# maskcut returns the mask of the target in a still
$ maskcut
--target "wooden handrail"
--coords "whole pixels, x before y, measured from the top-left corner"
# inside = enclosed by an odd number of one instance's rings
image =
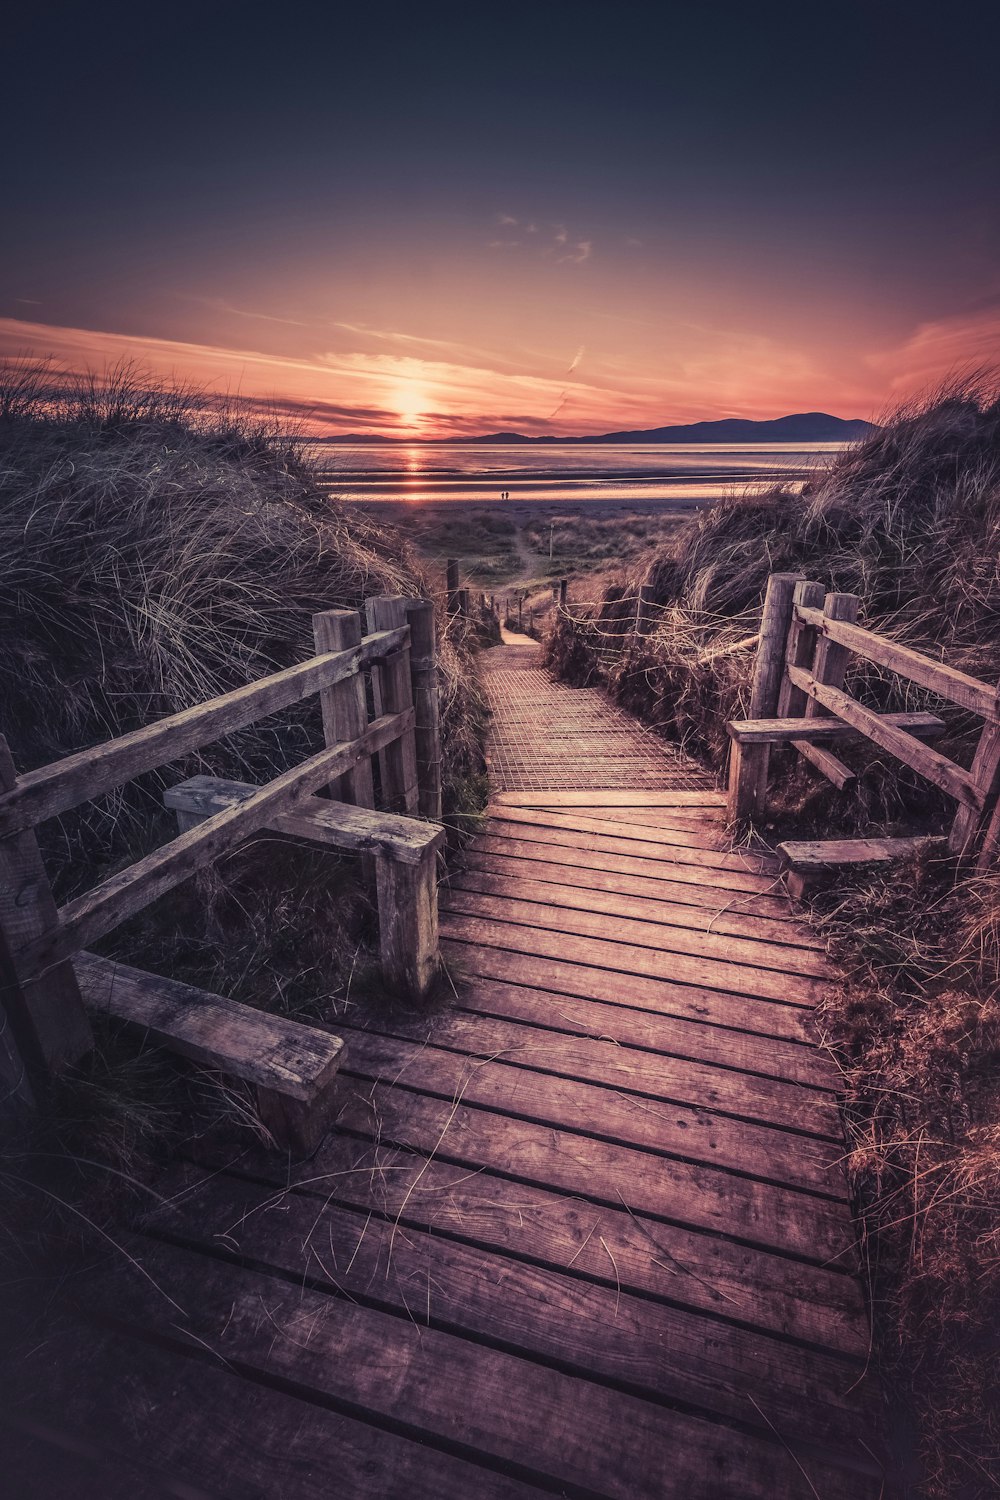
[[[16,956],[25,969],[42,969],[89,945],[247,837],[267,826],[277,812],[287,809],[357,763],[363,756],[373,754],[412,730],[415,717],[412,708],[403,713],[385,715],[376,720],[356,740],[329,747],[284,772],[240,804],[220,812],[59,909],[57,927],[37,941],[25,946]]]
[[[997,718],[1000,713],[1000,695],[997,688],[983,683],[969,675],[858,625],[829,618],[822,609],[796,605],[793,612],[798,621],[868,660],[884,667],[987,719]]]
[[[20,777],[13,788],[0,796],[0,838],[15,834],[105,793],[143,773],[169,762],[348,678],[375,659],[381,659],[408,643],[409,627],[405,626],[371,634],[350,650],[317,655],[287,669],[191,707],[101,745],[77,753]]]
[[[970,775],[944,756],[925,745],[872,710],[865,707],[844,691],[819,683],[811,674],[798,667],[788,666],[786,670],[792,683],[844,722],[850,725],[899,760],[908,765],[964,805],[978,811],[983,805],[983,796]]]

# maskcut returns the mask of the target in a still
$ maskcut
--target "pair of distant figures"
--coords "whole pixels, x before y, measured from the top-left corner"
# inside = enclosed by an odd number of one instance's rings
[[[500,500],[509,500],[510,496],[510,492],[505,490],[501,492]]]

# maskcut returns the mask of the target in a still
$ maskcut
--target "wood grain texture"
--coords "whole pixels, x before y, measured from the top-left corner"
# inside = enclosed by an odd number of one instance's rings
[[[369,723],[364,676],[360,670],[350,677],[320,691],[320,698],[325,740],[328,746],[351,741],[363,733]],[[330,610],[314,614],[312,621],[315,647],[318,654],[350,650],[360,646],[363,633],[360,613],[352,610]],[[371,759],[366,757],[328,786],[331,799],[372,809],[375,805]]]

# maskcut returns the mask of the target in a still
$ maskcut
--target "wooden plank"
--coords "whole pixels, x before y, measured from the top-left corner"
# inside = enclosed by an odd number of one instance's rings
[[[727,860],[736,859],[736,868],[761,868],[753,862],[760,856],[752,856],[749,865],[742,854],[729,854],[733,844],[722,826],[714,822],[687,822],[682,820],[675,825],[660,828],[628,823],[626,814],[612,822],[603,817],[589,817],[580,810],[557,810],[504,808],[500,814],[489,819],[489,827],[495,822],[505,826],[518,825],[540,829],[561,829],[581,833],[593,833],[605,838],[634,841],[667,849],[690,849],[693,854],[680,856],[700,864],[702,855],[715,855],[707,863],[719,862],[722,868]]]
[[[436,870],[438,861],[431,847],[417,866],[380,859],[376,867],[380,952],[383,976],[393,991],[413,1002],[427,997],[439,971],[439,921]]]
[[[413,702],[416,716],[415,731],[415,747],[419,794],[419,811],[422,816],[439,820],[442,815],[442,758],[440,720],[437,631],[434,606],[431,600],[412,600],[407,602],[405,609],[411,637],[411,653],[410,664]]]
[[[503,818],[489,818],[486,829],[496,835],[521,838],[581,848],[592,848],[609,854],[620,853],[656,861],[662,864],[693,866],[757,881],[757,889],[767,889],[767,876],[777,870],[773,858],[754,853],[732,852],[722,838],[689,843],[675,842],[666,829],[657,837],[657,831],[617,824],[613,835],[601,820],[578,817],[562,821],[559,814],[532,813],[539,821],[527,821],[513,816],[519,810],[507,809]],[[723,848],[711,849],[711,842],[718,842]]]
[[[803,1468],[828,1500],[854,1500],[878,1493],[877,1481],[850,1470],[806,1454],[794,1456],[780,1443],[706,1421],[563,1372],[397,1316],[170,1245],[151,1242],[143,1250],[143,1263],[167,1296],[186,1309],[186,1317],[135,1279],[123,1288],[121,1276],[91,1281],[89,1296],[116,1315],[148,1320],[151,1332],[203,1349],[206,1344],[239,1368],[308,1395],[313,1402],[347,1407],[352,1413],[426,1437],[459,1453],[473,1452],[522,1479],[604,1495],[610,1500],[662,1500],[672,1492],[703,1500],[729,1492],[753,1500],[806,1492]],[[568,1430],[564,1414],[574,1413]]]
[[[822,606],[825,596],[824,586],[816,581],[802,580],[794,588],[792,616],[788,628],[784,663],[809,669],[814,660],[816,631],[802,622],[797,611],[801,608]],[[804,713],[806,704],[805,696],[791,684],[786,672],[782,672],[777,700],[776,711],[779,716],[800,718]]]
[[[789,629],[792,618],[792,599],[796,588],[803,580],[799,574],[771,574],[763,603],[758,647],[754,663],[751,684],[749,717],[756,718],[771,716],[776,712]],[[768,744],[734,745],[730,746],[727,817],[731,823],[739,824],[751,819],[763,803],[766,792],[770,750]]]
[[[844,865],[889,862],[907,858],[924,852],[938,853],[943,857],[947,852],[947,840],[942,837],[927,837],[798,841],[785,841],[777,847],[785,865],[801,872],[825,871]]]
[[[483,939],[499,936],[499,925],[448,917],[442,919],[442,951],[448,961],[450,975],[457,986],[474,977],[494,978],[589,998],[597,998],[609,1004],[624,1005],[761,1037],[815,1045],[815,1038],[809,1008],[780,1005],[758,999],[648,975],[626,974],[572,957],[549,934],[539,933],[519,951],[514,951],[508,939],[515,933],[523,943],[522,930],[513,928],[506,942],[489,943]],[[575,938],[567,941],[575,947],[583,941]]]
[[[373,695],[376,715],[410,713],[411,721],[408,730],[382,747],[379,753],[382,799],[389,811],[415,815],[419,807],[419,794],[415,735],[416,716],[413,703],[410,663],[409,632],[407,627],[405,644],[372,669]],[[406,606],[409,601],[403,596],[378,596],[365,601],[369,630],[374,632],[392,630],[406,625]]]
[[[652,948],[660,952],[681,953],[786,973],[828,978],[833,974],[825,954],[816,948],[795,948],[754,938],[700,931],[683,920],[684,907],[678,921],[665,920],[658,912],[624,910],[621,898],[601,900],[592,892],[582,893],[574,900],[558,899],[558,892],[543,883],[484,876],[468,871],[451,879],[444,894],[446,910],[510,921]]]
[[[59,929],[29,944],[23,951],[25,962],[44,967],[93,942],[253,833],[269,825],[276,813],[285,810],[366,755],[396,738],[412,721],[412,710],[408,714],[385,716],[372,723],[363,736],[349,744],[327,748],[283,773],[236,807],[227,808],[59,909]]]
[[[806,760],[839,790],[844,790],[858,779],[856,773],[833,753],[817,745],[796,742],[795,747],[801,758]]]
[[[980,872],[986,869],[991,861],[995,839],[993,825],[995,809],[1000,803],[1000,722],[988,720],[982,730],[973,759],[970,774],[974,786],[981,797],[981,807],[975,811],[966,806],[959,806],[949,834],[949,851],[957,857],[962,858],[980,835],[984,835],[977,866]]]
[[[359,671],[352,676],[321,691],[320,696],[325,742],[329,746],[351,741],[361,735],[367,727],[368,717],[364,675]],[[360,646],[363,634],[360,612],[351,610],[335,609],[313,614],[312,621],[316,654],[352,650]],[[368,808],[375,808],[371,759],[365,758],[330,784],[329,793],[333,800]]]
[[[53,1076],[80,1060],[93,1046],[92,1032],[72,968],[67,962],[39,965],[23,952],[31,944],[49,940],[58,928],[58,912],[36,837],[30,828],[0,840],[0,947],[2,951],[3,988],[0,992],[0,1017],[4,1038],[4,1083],[23,1106],[32,1106]],[[17,784],[14,766],[6,739],[0,734],[0,793],[7,793]]]
[[[718,1113],[706,1104],[704,1108],[673,1100],[665,1108],[640,1095],[490,1058],[476,1060],[429,1043],[416,1043],[375,1033],[354,1032],[346,1071],[375,1083],[387,1082],[448,1099],[461,1098],[464,1103],[645,1151],[659,1159],[679,1160],[698,1166],[847,1202],[847,1187],[841,1163],[844,1143],[796,1133]],[[523,1064],[522,1050],[513,1055]]]
[[[818,683],[811,675],[793,668],[788,670],[794,681],[812,698],[844,721],[854,726],[875,743],[926,778],[963,804],[978,809],[984,800],[982,792],[976,788],[970,775],[945,757],[905,732],[883,723],[879,715],[866,708],[845,692]]]
[[[126,1021],[151,1039],[186,1057],[256,1086],[261,1117],[277,1140],[303,1150],[313,1150],[329,1127],[335,1106],[332,1084],[343,1059],[344,1043],[338,1036],[185,984],[85,952],[77,955],[73,964],[86,1004],[94,1011]]]
[[[494,792],[491,797],[491,806],[563,808],[581,807],[662,808],[719,808],[725,805],[724,794],[713,789],[693,789],[680,788],[667,790],[623,790],[512,792]]]
[[[141,1327],[133,1335],[88,1324],[52,1333],[45,1343],[54,1377],[29,1403],[47,1422],[58,1420],[70,1439],[104,1443],[129,1460],[158,1471],[145,1479],[154,1486],[162,1475],[163,1493],[189,1500],[331,1500],[331,1476],[336,1476],[336,1493],[345,1497],[429,1500],[538,1500],[539,1489],[426,1442],[402,1436],[390,1424],[374,1425],[352,1414],[261,1383],[253,1371],[241,1372],[231,1362],[188,1357],[168,1329],[169,1344],[143,1340]],[[104,1489],[83,1490],[76,1500],[104,1500]],[[147,1490],[134,1485],[130,1500],[147,1500]],[[63,1489],[46,1492],[46,1500],[64,1500]]]
[[[584,998],[547,987],[543,976],[536,976],[536,984],[518,983],[476,975],[462,985],[458,1002],[462,1012],[511,1019],[598,1040],[705,1063],[798,1086],[803,1085],[833,1094],[840,1079],[830,1060],[817,1050],[796,1042],[724,1028],[679,1016],[599,998],[603,976],[598,970],[593,983],[577,978],[576,985],[595,991]]]
[[[421,1324],[488,1340],[524,1357],[556,1363],[567,1372],[615,1384],[647,1399],[676,1403],[769,1430],[748,1398],[752,1391],[777,1427],[794,1430],[798,1438],[850,1452],[867,1428],[854,1365],[719,1321],[610,1287],[528,1263],[521,1257],[475,1247],[353,1210],[287,1192],[277,1205],[269,1187],[221,1175],[208,1193],[193,1194],[189,1180],[170,1185],[180,1196],[151,1221],[194,1249],[214,1234],[226,1237],[227,1247],[247,1261],[361,1301],[372,1299],[404,1316],[419,1316]],[[417,1287],[427,1290],[418,1311],[411,1304]],[[330,1263],[329,1246],[336,1246],[336,1265]]]
[[[835,1096],[782,1080],[749,1076],[731,1066],[721,1067],[664,1054],[649,1047],[624,1046],[619,1039],[575,1035],[548,1023],[553,995],[544,1010],[536,1001],[533,1025],[466,1011],[426,1018],[382,1017],[374,1027],[340,1027],[350,1037],[356,1029],[483,1059],[498,1058],[513,1065],[660,1100],[670,1101],[824,1138],[843,1145],[843,1131]]]
[[[468,874],[493,876],[495,880],[544,884],[552,889],[542,899],[585,909],[660,920],[700,931],[763,939],[782,944],[820,950],[824,947],[813,928],[789,915],[781,921],[773,916],[746,915],[742,904],[730,905],[716,897],[714,905],[677,899],[669,882],[654,882],[638,876],[538,860],[527,860],[480,851],[477,840],[463,855],[461,867],[452,878],[458,883]],[[492,893],[502,894],[503,885],[498,883]],[[681,886],[682,898],[690,888]]]
[[[619,940],[610,934],[623,924],[602,918],[603,929],[596,930],[580,919],[586,914],[561,912],[549,919],[546,908],[528,906],[527,912],[509,910],[513,903],[493,902],[492,898],[452,896],[442,906],[442,935],[522,952],[560,957],[622,973],[677,981],[700,987],[738,993],[777,1003],[812,1008],[822,999],[827,985],[821,979],[660,949],[630,941],[631,933]]]
[[[344,1103],[337,1127],[363,1129],[367,1137],[400,1147],[414,1147],[435,1121],[441,1141],[433,1155],[445,1163],[485,1166],[509,1178],[545,1188],[582,1195],[593,1201],[620,1209],[624,1201],[636,1213],[826,1267],[852,1271],[855,1266],[855,1231],[844,1202],[668,1156],[655,1157],[636,1147],[481,1108],[465,1102],[358,1079],[353,1100],[342,1080]]]
[[[764,742],[778,744],[793,741],[837,740],[856,741],[864,737],[853,726],[834,720],[794,717],[768,719],[731,721],[726,725],[729,736],[741,743]],[[944,733],[947,726],[938,716],[925,712],[878,714],[883,722],[923,738],[935,738]]]
[[[711,876],[696,867],[662,865],[654,859],[609,853],[596,847],[573,848],[562,841],[554,844],[539,840],[484,834],[476,836],[475,849],[477,853],[496,855],[526,863],[561,864],[576,878],[576,871],[597,871],[615,878],[622,876],[642,882],[652,894],[682,903],[703,906],[714,911],[735,910],[763,915],[774,921],[800,922],[801,918],[771,879],[759,894],[720,884],[715,871]]]
[[[684,1227],[646,1218],[625,1201],[601,1203],[500,1176],[472,1156],[451,1164],[433,1154],[447,1116],[447,1106],[430,1099],[421,1100],[409,1135],[423,1145],[404,1149],[368,1140],[364,1100],[355,1096],[345,1103],[340,1130],[328,1138],[312,1161],[290,1167],[271,1153],[245,1151],[233,1162],[232,1147],[209,1151],[205,1162],[213,1171],[223,1168],[315,1200],[376,1212],[403,1225],[537,1262],[599,1283],[688,1308],[864,1361],[869,1349],[865,1306],[857,1280],[841,1271],[775,1255]],[[190,1178],[176,1178],[178,1193],[198,1181],[202,1168],[189,1168]]]
[[[416,866],[445,841],[442,827],[408,817],[311,796],[304,799],[293,811],[276,813],[269,827],[288,835],[342,849],[368,854]],[[257,785],[200,774],[164,791],[164,806],[182,813],[193,824],[250,799],[261,789]]]
[[[367,662],[397,648],[409,635],[405,629],[378,633],[365,639],[357,650],[313,658],[241,688],[202,703],[96,747],[92,747],[19,777],[16,787],[0,795],[0,837],[25,829],[111,790],[122,783],[161,766],[353,675]]]
[[[954,668],[851,622],[829,619],[818,609],[800,609],[795,612],[803,622],[838,644],[926,688],[941,697],[986,718],[996,718],[1000,709],[997,687],[986,684]]]

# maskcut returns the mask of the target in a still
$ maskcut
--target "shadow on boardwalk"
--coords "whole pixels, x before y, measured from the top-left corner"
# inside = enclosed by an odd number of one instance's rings
[[[835,1073],[813,1043],[811,1010],[830,977],[820,943],[791,909],[768,856],[731,849],[721,797],[700,769],[590,692],[550,681],[532,645],[501,646],[485,655],[493,714],[489,821],[441,896],[443,951],[459,997],[446,1015],[384,1023],[379,1031],[343,1028],[348,1056],[335,1135],[308,1162],[261,1151],[179,1164],[159,1188],[167,1202],[128,1245],[148,1275],[124,1274],[119,1262],[82,1282],[86,1337],[77,1324],[49,1343],[44,1361],[60,1370],[58,1413],[37,1411],[40,1474],[54,1462],[53,1429],[95,1482],[67,1493],[291,1497],[823,1497],[880,1495],[865,1376],[867,1330],[841,1153]]]

